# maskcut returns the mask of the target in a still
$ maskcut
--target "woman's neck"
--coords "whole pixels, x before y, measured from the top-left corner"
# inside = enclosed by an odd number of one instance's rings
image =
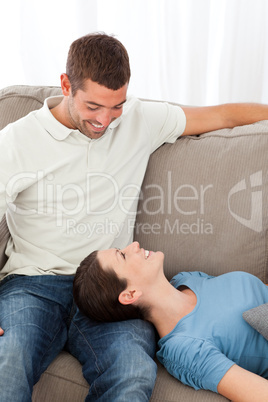
[[[181,319],[188,314],[193,311],[196,305],[197,301],[196,295],[193,291],[186,287],[182,288],[182,290],[175,289],[168,281],[168,285],[161,289],[161,297],[157,297],[151,305],[150,311],[151,315],[150,321],[154,324],[161,339],[163,337],[172,331],[179,321]]]

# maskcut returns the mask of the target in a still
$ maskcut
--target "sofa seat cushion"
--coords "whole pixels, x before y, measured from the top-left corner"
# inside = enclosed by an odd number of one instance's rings
[[[49,402],[53,401],[76,402],[83,402],[88,392],[89,386],[82,375],[82,369],[80,363],[72,356],[63,350],[51,364],[35,386],[33,394],[33,402]],[[215,402],[222,402],[227,401],[227,399],[210,391],[201,390],[197,391],[181,383],[167,372],[161,364],[157,361],[158,370],[156,383],[151,397],[149,402],[161,402],[165,401],[172,402],[182,401]]]
[[[75,402],[79,402],[84,401],[89,389],[89,385],[82,375],[82,367],[76,359],[66,351],[62,351],[42,375],[38,383],[34,387],[32,402],[50,402],[54,401]]]

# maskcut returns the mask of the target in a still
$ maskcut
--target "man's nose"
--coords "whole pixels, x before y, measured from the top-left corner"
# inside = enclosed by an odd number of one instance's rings
[[[112,114],[111,110],[107,109],[104,109],[106,110],[102,110],[96,117],[96,120],[101,124],[106,127],[111,123],[113,117]]]

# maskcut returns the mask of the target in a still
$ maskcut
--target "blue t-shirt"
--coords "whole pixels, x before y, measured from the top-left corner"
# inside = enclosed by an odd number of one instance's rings
[[[181,319],[170,333],[159,340],[159,349],[157,356],[160,362],[165,366],[169,373],[184,383],[196,389],[207,389],[216,392],[218,384],[230,367],[235,364],[268,379],[268,341],[249,325],[242,317],[242,312],[268,302],[268,287],[256,277],[244,272],[233,272],[215,277],[210,276],[200,272],[182,272],[175,276],[171,281],[174,287],[178,288],[184,284],[196,294],[197,303],[193,311]]]

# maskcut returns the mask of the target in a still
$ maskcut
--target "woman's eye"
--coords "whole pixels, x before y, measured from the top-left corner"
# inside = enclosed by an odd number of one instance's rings
[[[122,257],[123,258],[125,259],[125,253],[123,253],[118,247],[117,250],[120,254]]]

